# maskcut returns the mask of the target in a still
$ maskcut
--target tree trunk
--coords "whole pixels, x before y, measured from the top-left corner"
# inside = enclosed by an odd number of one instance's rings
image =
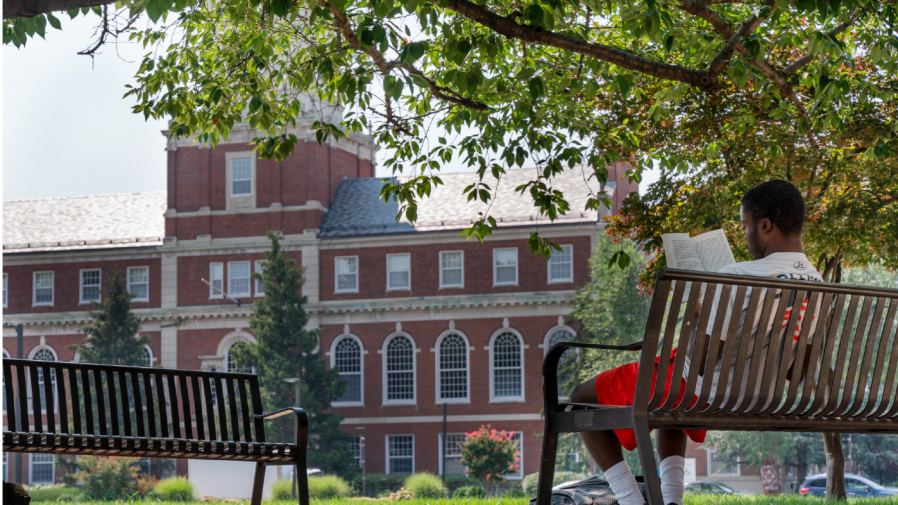
[[[826,471],[827,481],[826,488],[826,498],[833,499],[846,500],[845,482],[844,478],[845,470],[845,462],[840,433],[823,433],[824,442],[826,457]]]

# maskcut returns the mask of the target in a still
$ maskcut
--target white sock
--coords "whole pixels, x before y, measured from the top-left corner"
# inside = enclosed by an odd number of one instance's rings
[[[662,461],[659,468],[660,472],[661,488],[662,495],[665,505],[675,504],[678,505],[683,505],[684,486],[685,474],[685,459],[680,456],[669,456]]]
[[[645,501],[637,485],[637,483],[629,467],[625,461],[622,461],[603,472],[606,480],[607,480],[612,491],[615,495],[620,505],[643,505]]]

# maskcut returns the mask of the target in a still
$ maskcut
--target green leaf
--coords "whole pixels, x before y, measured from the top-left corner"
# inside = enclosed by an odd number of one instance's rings
[[[409,52],[408,54],[412,57],[411,62],[415,61],[421,58],[425,53],[425,48],[424,44],[420,43],[412,43],[407,46]]]
[[[372,29],[372,33],[374,42],[378,42],[378,43],[382,42],[386,40],[386,31],[384,27],[380,25],[375,25]]]
[[[828,0],[816,0],[816,6],[819,13],[822,18],[826,18],[828,13]]]
[[[70,9],[72,10],[68,10],[67,13],[70,17],[72,19],[74,19],[79,13],[80,12],[79,9]]]
[[[542,7],[538,4],[534,4],[527,7],[524,13],[524,17],[528,20],[529,24],[542,27],[544,22],[544,11]]]
[[[631,79],[624,75],[618,75],[616,78],[622,96],[627,97],[629,93],[631,85]]]
[[[51,13],[47,13],[47,18],[49,22],[52,27],[58,30],[61,30],[61,24],[58,18],[57,18]]]
[[[531,68],[525,68],[518,72],[515,78],[517,80],[524,80],[528,79],[533,76],[537,72]]]
[[[258,110],[261,106],[263,102],[262,103],[262,99],[258,96],[253,96],[251,100],[250,101],[249,106],[250,112],[254,112]]]
[[[814,10],[816,7],[816,0],[796,0],[796,6],[798,7],[799,11],[806,12]]]
[[[545,94],[546,89],[544,83],[540,77],[535,77],[530,79],[528,83],[528,87],[531,95],[534,100],[538,99]]]
[[[271,0],[272,11],[276,16],[280,17],[284,17],[288,14],[291,4],[291,0]]]

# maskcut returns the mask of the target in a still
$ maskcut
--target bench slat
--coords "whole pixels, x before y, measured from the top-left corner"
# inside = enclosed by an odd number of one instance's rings
[[[231,436],[230,440],[236,441],[240,440],[240,416],[238,415],[235,390],[232,378],[226,378],[225,380],[228,398],[231,430]]]
[[[111,425],[111,432],[114,437],[118,437],[121,436],[119,417],[119,412],[117,394],[119,389],[116,385],[116,373],[112,370],[106,370],[105,374],[106,378],[107,392],[109,400],[109,406]]]
[[[154,376],[156,395],[156,401],[159,408],[161,438],[169,438],[169,427],[167,407],[168,400],[165,393],[165,383],[162,372],[156,370]]]
[[[883,378],[883,370],[885,366],[885,360],[889,353],[891,341],[890,326],[888,319],[881,319],[877,323],[877,327],[882,329],[877,332],[879,337],[879,344],[878,348],[875,352],[876,360],[874,365],[869,388],[871,392],[877,392],[877,396],[870,399],[862,410],[855,415],[858,417],[867,417],[879,404],[890,401],[888,395],[881,395],[881,389]],[[886,298],[881,298],[879,303],[886,304],[890,300]],[[895,304],[890,303],[890,313]],[[887,312],[885,318],[889,317]]]
[[[202,440],[206,439],[205,434],[203,415],[204,410],[202,406],[199,383],[200,378],[196,376],[190,376],[192,395],[192,402],[194,407],[193,411],[188,410],[188,412],[192,412],[192,417],[196,424],[196,429],[197,439]]]
[[[888,370],[885,375],[884,385],[881,405],[873,413],[868,416],[871,418],[879,418],[886,411],[891,401],[898,407],[898,395],[893,394],[898,378],[898,350],[898,330],[891,342],[891,353]],[[896,309],[898,309],[898,298],[894,298],[890,300],[890,306],[888,314],[885,321],[885,327],[883,331],[884,339],[890,336],[896,316]]]
[[[854,337],[851,340],[851,353],[848,359],[848,367],[844,377],[845,379],[841,400],[831,416],[840,417],[846,413],[850,407],[851,402],[854,400],[854,387],[857,380],[857,372],[864,352],[865,332],[873,300],[873,297],[865,297],[861,310],[858,315],[858,319],[855,325]],[[853,328],[846,321],[847,330],[849,331]]]
[[[100,435],[105,436],[109,435],[107,428],[106,412],[103,386],[104,382],[102,378],[100,369],[96,367],[93,371],[94,386],[92,388],[95,393],[97,404],[97,419]]]
[[[697,324],[696,309],[702,294],[700,284],[692,283],[678,339],[676,355],[674,359],[674,365],[671,377],[682,377],[687,355],[688,343],[691,337],[695,333]],[[676,403],[679,398],[682,384],[682,380],[672,380],[669,392],[659,409],[667,411]],[[666,389],[667,375],[659,372],[656,378],[655,388],[663,393]],[[661,355],[661,363],[669,361],[669,355]]]
[[[168,391],[171,409],[172,429],[174,438],[181,439],[182,435],[180,424],[178,394],[175,381],[175,378],[173,374],[166,374],[168,385]]]
[[[55,380],[55,372],[50,364],[53,362],[46,362],[46,364],[41,364],[40,369],[44,379],[44,393],[46,400],[46,413],[47,431],[52,432],[56,430],[56,423],[55,414],[56,406],[54,386]]]
[[[720,376],[722,380],[718,382],[718,388],[725,388],[732,362],[732,354],[736,343],[733,337],[738,325],[739,318],[731,318],[727,333],[728,337],[723,350]],[[707,405],[713,381],[709,380],[703,380],[702,388],[695,403],[687,412],[694,413],[703,410],[707,407],[713,409],[717,405]],[[712,338],[705,366],[705,374],[716,369],[720,352],[721,338]],[[712,330],[712,336],[722,333],[725,320],[725,311],[719,308],[715,318],[715,324]],[[719,307],[726,307],[733,290],[728,286],[720,285],[721,297],[718,303]],[[736,296],[734,300],[734,306],[743,307],[747,287],[741,286],[736,289]],[[721,400],[723,396],[717,395]]]
[[[127,374],[130,384],[131,393],[134,406],[136,425],[136,436],[140,438],[145,438],[147,435],[143,412],[143,402],[140,387],[139,373],[132,371]]]
[[[694,342],[691,356],[684,356],[684,362],[687,357],[691,359],[687,379],[686,388],[683,395],[683,399],[670,411],[675,417],[686,408],[690,406],[695,393],[698,370],[699,357],[704,353],[705,342],[707,338],[707,327],[713,307],[713,301],[718,290],[724,287],[717,285],[708,285],[705,291],[705,297],[701,309],[701,313],[698,324],[694,331]],[[714,363],[709,369],[706,363],[706,370],[713,370],[713,365],[716,365],[717,344],[712,342],[713,348],[708,354],[714,356]],[[729,300],[729,289],[725,289],[721,299]],[[678,355],[681,351],[685,355],[689,355],[688,348],[678,349]],[[668,402],[680,396],[678,391],[675,397],[672,393],[668,398]],[[714,323],[719,327],[724,322],[720,319]],[[674,373],[673,377],[679,376]]]
[[[759,325],[758,339],[762,347],[758,355],[761,359],[762,366],[754,366],[754,356],[752,369],[758,373],[759,385],[758,394],[748,406],[745,412],[748,415],[755,415],[767,405],[771,388],[776,372],[776,358],[781,342],[782,330],[776,325],[783,320],[793,290],[783,290],[779,292],[768,290],[767,296],[775,298],[777,307],[773,317],[773,321],[769,322],[770,332],[767,332],[768,324]],[[750,383],[749,388],[755,387],[757,383]],[[752,395],[746,394],[746,399],[752,399]],[[763,350],[765,346],[767,350],[765,355]],[[753,388],[746,391],[754,391]]]
[[[733,376],[733,382],[731,386],[733,393],[728,396],[720,393],[726,390],[726,385],[729,381],[729,376],[721,374],[719,384],[717,397],[707,412],[729,412],[734,408],[739,398],[743,381],[747,381],[745,374],[745,368],[749,360],[749,351],[755,349],[751,337],[753,332],[750,324],[739,326],[741,317],[731,317],[731,322],[737,325],[737,332],[741,332],[740,340],[732,342],[731,346],[739,345]],[[745,321],[754,321],[759,308],[766,306],[767,298],[763,289],[751,288],[751,293]],[[726,401],[722,408],[718,406]]]
[[[768,349],[768,360],[773,355],[773,362],[768,362],[767,368],[773,367],[771,378],[772,389],[767,391],[772,392],[765,406],[756,415],[769,415],[781,406],[785,392],[787,376],[794,338],[795,328],[800,327],[799,322],[805,291],[793,291],[788,294],[789,299],[785,301],[785,310],[780,318],[776,319],[771,331],[776,338],[776,346],[773,345],[773,338]],[[786,316],[786,311],[790,311],[790,315]],[[782,298],[787,297],[784,292]],[[785,319],[786,323],[782,323]]]
[[[43,432],[43,424],[42,413],[43,407],[41,404],[40,399],[39,378],[37,365],[29,367],[32,393],[32,405],[34,406],[33,415],[33,431],[39,433]]]
[[[11,363],[7,360],[3,360],[4,400],[7,412],[7,425],[12,432],[21,431],[19,425],[19,412],[16,403],[16,397],[14,393],[15,378],[12,372]]]
[[[838,332],[838,325],[845,307],[845,303],[847,299],[846,295],[843,293],[838,295],[832,310],[827,316],[821,319],[820,324],[823,325],[826,331],[825,338],[825,347],[821,357],[820,368],[814,402],[800,417],[805,418],[816,415],[824,407],[824,403],[827,399],[826,390],[831,387],[833,378],[832,361],[833,361],[832,354],[835,347],[835,343]]]
[[[251,429],[250,416],[247,396],[246,379],[240,378],[238,382],[240,393],[241,406],[244,430],[244,440],[248,442],[251,441],[256,440],[253,436]]]
[[[156,424],[155,407],[152,395],[153,385],[149,373],[143,371],[142,375],[143,381],[143,387],[147,416],[147,424],[149,437],[154,438],[158,437],[157,427]]]
[[[870,394],[866,395],[870,370],[873,365],[873,358],[880,326],[885,305],[885,298],[875,299],[875,305],[869,328],[858,328],[858,333],[855,338],[861,340],[864,348],[863,357],[855,389],[854,400],[846,409],[842,415],[848,414],[855,417],[867,403],[875,403],[878,390],[870,389]]]
[[[214,377],[213,380],[218,393],[217,404],[219,424],[219,435],[218,439],[227,441],[228,440],[234,440],[234,438],[229,436],[228,429],[226,400],[226,387],[224,383],[226,381],[218,377]]]
[[[829,365],[834,367],[831,381],[829,385],[830,393],[826,403],[817,415],[823,417],[831,417],[838,406],[839,400],[839,396],[843,383],[843,375],[845,367],[845,362],[848,361],[851,328],[857,314],[859,301],[861,297],[857,296],[852,296],[849,304],[848,311],[839,333],[839,344],[837,353],[833,358],[834,363]],[[834,324],[838,326],[841,322],[833,320]]]
[[[681,308],[681,302],[688,282],[677,282],[674,286],[674,294],[664,333],[659,335],[661,346],[660,354],[661,358],[658,367],[657,377],[666,377],[669,364],[669,359],[664,359],[669,356],[673,346],[673,336],[679,316]],[[665,392],[663,388],[655,388],[648,406],[649,411],[655,410],[661,403],[664,398]],[[660,319],[664,317],[664,309],[662,308],[651,314],[650,317],[656,317]],[[646,365],[653,366],[655,354],[650,355],[644,361]],[[643,353],[646,352],[644,348]]]
[[[808,358],[808,368],[805,372],[802,394],[796,406],[785,415],[790,416],[794,416],[799,415],[799,412],[804,412],[810,402],[817,383],[818,373],[823,373],[819,366],[822,361],[821,351],[824,346],[826,338],[825,337],[826,321],[832,305],[833,293],[824,293],[822,300],[819,304],[819,312],[817,315],[817,321],[814,330],[814,335],[811,339],[811,347],[810,354]],[[812,312],[809,317],[815,317]],[[801,363],[797,358],[795,363]],[[819,291],[814,294],[819,296]]]
[[[251,397],[252,402],[253,414],[260,416],[263,414],[263,409],[260,394],[260,388],[257,376],[252,376],[249,380],[250,387],[252,398]],[[255,440],[259,442],[265,442],[264,424],[261,417],[253,417]]]
[[[786,326],[784,334],[784,353],[781,359],[781,369],[788,383],[785,399],[771,415],[780,416],[795,406],[803,378],[800,374],[808,372],[802,369],[806,355],[810,360],[810,352],[808,351],[811,329],[815,327],[815,320],[814,316],[819,306],[821,293],[815,290],[807,299],[803,295],[801,303],[796,299],[792,312],[792,316]],[[790,359],[794,339],[795,328],[800,328],[799,336],[796,342],[794,359]],[[806,310],[802,310],[804,299],[808,300]],[[789,366],[792,370],[791,375],[787,375]],[[791,324],[797,319],[798,326]],[[772,404],[776,405],[776,401]]]
[[[203,387],[203,407],[197,412],[203,411],[203,418],[208,422],[207,429],[208,440],[218,439],[216,434],[214,405],[211,387],[211,383],[209,377],[203,377],[201,380]],[[219,394],[217,390],[215,394]],[[211,452],[211,447],[209,449]]]
[[[190,392],[188,387],[186,375],[179,375],[178,379],[179,381],[179,388],[181,399],[181,403],[185,426],[186,438],[191,439],[195,439],[194,434],[189,396]]]

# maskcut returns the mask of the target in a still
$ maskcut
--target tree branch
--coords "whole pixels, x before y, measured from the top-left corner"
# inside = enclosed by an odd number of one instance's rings
[[[32,17],[50,12],[61,11],[107,5],[115,2],[112,0],[3,0],[3,19],[9,19],[23,17]]]
[[[715,78],[725,69],[728,62],[736,48],[736,44],[740,42],[741,38],[749,35],[754,32],[767,17],[760,17],[754,15],[744,22],[738,31],[727,42],[711,62],[706,70],[709,75]]]
[[[358,39],[346,14],[336,7],[324,0],[316,0],[318,4],[331,12],[340,31],[350,46],[369,55],[381,71],[386,72],[398,67],[423,78],[428,82],[431,94],[438,99],[450,102],[471,109],[485,111],[489,109],[487,105],[471,100],[438,85],[433,80],[428,78],[419,70],[408,63],[395,61],[388,61],[384,55],[372,47],[366,49]],[[450,93],[455,96],[446,95]]]
[[[809,54],[785,66],[782,71],[782,74],[788,77],[795,73],[798,70],[813,61],[815,57]],[[841,33],[853,24],[860,16],[854,16],[853,14],[849,20],[839,25],[829,32],[829,35],[833,37]]]
[[[449,0],[446,8],[482,25],[508,38],[557,48],[588,56],[648,75],[664,79],[693,85],[709,92],[713,92],[712,80],[704,72],[677,65],[665,64],[640,57],[621,49],[563,35],[545,30],[540,27],[527,25],[519,25],[512,19],[500,16],[467,0]]]

